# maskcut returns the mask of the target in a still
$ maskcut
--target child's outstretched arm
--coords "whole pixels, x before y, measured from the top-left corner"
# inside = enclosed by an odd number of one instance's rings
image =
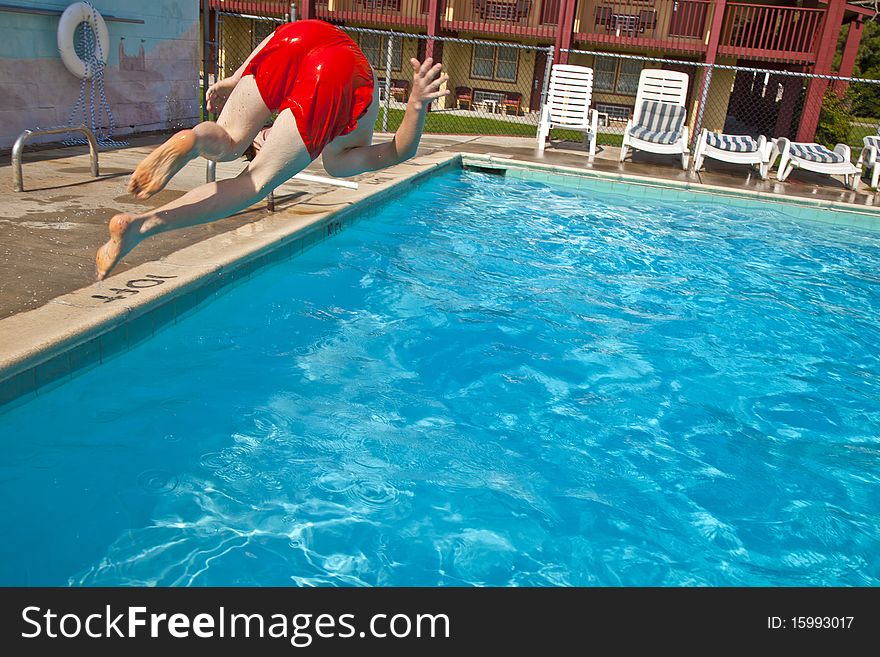
[[[225,102],[232,90],[236,86],[240,80],[246,67],[257,53],[261,51],[274,34],[270,34],[259,44],[235,72],[229,77],[219,80],[209,87],[206,93],[207,109],[209,113],[219,114],[222,109]]]
[[[414,73],[412,88],[402,122],[391,141],[376,145],[363,144],[348,145],[344,136],[324,149],[324,167],[332,175],[338,177],[346,177],[399,164],[415,155],[423,130],[428,106],[432,100],[448,94],[448,90],[440,90],[441,85],[448,80],[448,75],[441,72],[441,63],[434,64],[432,58],[428,58],[422,63],[415,59],[411,59]]]

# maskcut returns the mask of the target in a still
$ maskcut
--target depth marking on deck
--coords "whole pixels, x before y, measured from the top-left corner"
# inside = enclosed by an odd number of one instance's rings
[[[108,289],[116,294],[115,296],[97,295],[91,295],[93,298],[102,300],[106,303],[128,298],[126,295],[137,295],[141,290],[159,286],[165,283],[167,279],[174,279],[178,276],[163,276],[152,274],[148,274],[143,278],[133,279],[126,282],[126,287],[122,288],[113,287]]]

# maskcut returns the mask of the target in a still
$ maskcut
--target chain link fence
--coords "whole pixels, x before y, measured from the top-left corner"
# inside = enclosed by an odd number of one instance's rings
[[[358,44],[375,70],[379,79],[381,108],[376,129],[383,132],[394,132],[401,122],[410,90],[412,74],[410,59],[422,61],[428,56],[441,63],[450,80],[444,85],[449,93],[433,102],[425,122],[425,132],[432,133],[485,135],[535,136],[553,59],[553,48],[505,42],[447,37],[431,37],[421,34],[394,32],[352,27],[343,27]]]
[[[619,146],[634,108],[640,73],[648,67],[688,73],[687,119],[693,147],[703,129],[735,135],[785,137],[795,141],[817,142],[832,148],[839,142],[850,145],[855,160],[867,135],[876,135],[880,126],[880,80],[844,78],[777,69],[748,67],[581,49],[564,50],[568,63],[587,66],[594,70],[593,107],[598,111],[598,145]],[[448,95],[433,102],[425,124],[426,133],[523,136],[535,138],[549,81],[550,67],[557,54],[552,47],[343,26],[363,51],[379,77],[381,107],[376,125],[376,132],[394,132],[400,124],[412,84],[411,57],[423,61],[427,55],[440,62],[449,76]],[[205,51],[214,53],[214,67],[207,69],[222,77],[234,72],[260,42],[286,19],[220,13],[212,32],[216,38]],[[555,129],[550,136],[555,141],[582,142],[582,133]]]
[[[764,136],[768,139],[782,137],[795,141],[817,142],[832,148],[839,142],[860,150],[865,136],[878,134],[880,126],[880,80],[825,76],[779,69],[759,68],[659,58],[626,54],[572,49],[567,51],[569,63],[592,67],[594,71],[593,105],[599,113],[599,144],[619,145],[634,108],[639,77],[643,69],[654,68],[685,72],[689,79],[687,105],[689,129],[694,144],[703,129],[733,135]]]
[[[503,42],[445,37],[431,37],[421,34],[343,26],[371,63],[378,77],[381,106],[376,126],[378,132],[393,132],[400,126],[411,88],[412,76],[411,58],[422,61],[428,56],[441,63],[450,78],[446,86],[449,94],[432,102],[424,130],[429,133],[522,136],[535,137],[554,48]],[[264,38],[281,23],[283,19],[217,13],[216,46],[210,40],[206,52],[217,61],[215,69],[206,61],[205,68],[222,78],[233,73]],[[214,74],[207,77],[208,86],[215,80]]]

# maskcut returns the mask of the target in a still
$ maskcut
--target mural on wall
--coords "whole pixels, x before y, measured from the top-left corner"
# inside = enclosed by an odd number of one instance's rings
[[[200,109],[199,86],[200,62],[199,0],[94,0],[92,4],[105,18],[110,44],[104,79],[107,101],[115,122],[114,135],[191,126],[198,122]],[[59,56],[57,34],[60,13],[72,2],[18,0],[15,5],[24,11],[0,10],[0,85],[5,93],[0,96],[0,148],[9,148],[19,134],[26,129],[66,126],[83,82],[67,69]],[[27,8],[58,11],[53,15],[26,12]]]
[[[119,67],[120,71],[146,71],[144,41],[141,39],[138,54],[130,56],[125,53],[125,38],[121,37],[119,41],[118,55],[119,57]]]

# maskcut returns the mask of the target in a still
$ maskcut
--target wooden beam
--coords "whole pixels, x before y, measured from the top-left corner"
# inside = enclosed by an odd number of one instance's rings
[[[847,5],[846,0],[829,0],[824,24],[818,40],[818,47],[814,72],[820,74],[830,74],[837,43]],[[828,79],[814,78],[809,82],[803,110],[797,134],[796,141],[803,142],[810,142],[814,140],[825,92],[828,86]]]
[[[429,0],[428,7],[428,15],[427,32],[429,36],[435,36],[441,33],[441,15],[445,8],[445,0]],[[425,58],[429,58],[436,59],[438,54],[437,42],[433,39],[429,38],[426,43]]]
[[[726,9],[726,0],[717,0],[714,4],[714,8],[710,30],[705,61],[711,64],[715,62]]]
[[[841,77],[851,77],[853,72],[865,24],[862,20],[857,20],[850,23],[844,50],[838,72]],[[842,98],[849,84],[839,81],[834,83],[834,91]]]
[[[569,53],[561,51],[571,49],[574,24],[574,19],[578,0],[561,0],[559,17],[557,26],[556,43],[556,62],[564,64],[568,62]]]

